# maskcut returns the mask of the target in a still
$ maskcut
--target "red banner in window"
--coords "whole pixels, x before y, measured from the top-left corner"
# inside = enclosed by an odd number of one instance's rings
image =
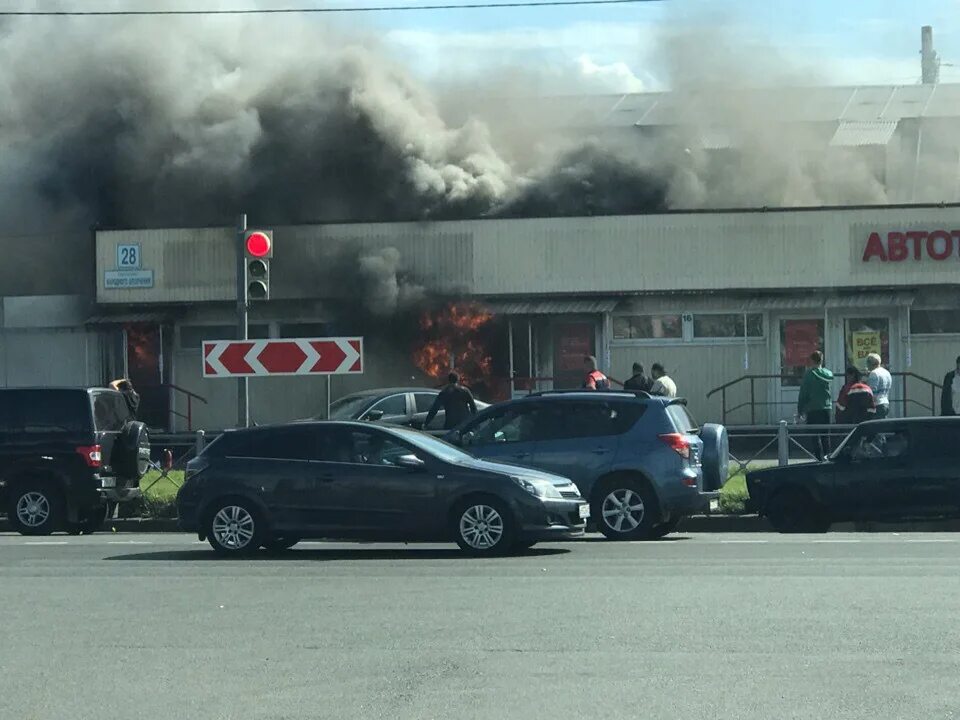
[[[814,351],[819,350],[821,344],[818,320],[787,320],[784,324],[784,366],[789,367],[804,366],[808,364],[810,356]]]

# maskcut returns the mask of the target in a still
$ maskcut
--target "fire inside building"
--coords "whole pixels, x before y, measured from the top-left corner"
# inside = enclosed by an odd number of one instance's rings
[[[534,390],[580,386],[584,355],[595,355],[614,381],[628,378],[633,362],[664,364],[699,418],[737,424],[765,423],[795,416],[799,378],[812,349],[822,348],[832,369],[864,364],[868,353],[878,351],[897,378],[892,394],[893,414],[929,414],[939,405],[934,384],[960,355],[960,206],[870,207],[680,213],[611,217],[275,227],[271,300],[251,305],[250,334],[253,338],[363,335],[366,352],[364,375],[331,378],[333,399],[362,388],[418,384],[435,387],[455,367],[483,399],[493,401]],[[201,342],[236,337],[234,228],[97,231],[89,283],[95,283],[95,301],[86,307],[79,296],[4,297],[2,375],[5,385],[99,383],[112,376],[129,375],[140,390],[149,424],[178,430],[228,427],[236,423],[236,383],[202,377]],[[258,423],[321,415],[327,406],[326,380],[314,376],[251,379],[251,416]],[[124,248],[137,248],[139,268],[117,269]],[[123,271],[140,280],[116,283]]]

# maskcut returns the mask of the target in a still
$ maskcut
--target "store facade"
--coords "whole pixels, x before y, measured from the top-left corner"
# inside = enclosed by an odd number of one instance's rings
[[[811,349],[821,349],[836,372],[877,350],[897,377],[894,390],[895,414],[930,414],[933,391],[960,351],[960,206],[883,207],[679,213],[641,216],[275,227],[272,300],[254,307],[251,322],[263,336],[278,337],[305,332],[351,332],[351,290],[331,274],[389,250],[397,260],[390,282],[402,289],[406,283],[486,308],[503,334],[491,351],[508,394],[576,385],[583,354],[595,354],[613,379],[625,380],[634,361],[664,364],[700,418],[738,424],[765,423],[794,418],[798,381]],[[169,382],[206,398],[193,422],[208,427],[230,426],[236,413],[232,383],[201,378],[199,357],[190,348],[209,336],[230,332],[234,289],[233,232],[230,228],[98,232],[97,237],[97,300],[100,313],[166,312]],[[325,404],[325,383],[319,378],[261,379],[252,391],[265,419],[296,417]],[[369,334],[367,375],[335,384],[334,396],[353,389],[421,381],[405,347],[392,346],[388,331]],[[107,273],[117,271],[117,248],[136,244],[150,273],[150,287],[108,286]],[[172,399],[173,425],[182,424],[182,400]]]

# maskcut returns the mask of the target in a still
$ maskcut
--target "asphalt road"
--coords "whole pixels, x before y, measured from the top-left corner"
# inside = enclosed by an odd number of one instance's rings
[[[102,535],[32,539],[0,534],[0,718],[15,720],[287,718],[516,718],[743,719],[800,718],[940,719],[960,716],[960,534],[832,534],[820,536],[690,535],[671,541],[617,544],[591,541],[544,546],[523,557],[478,560],[464,559],[453,546],[306,544],[280,557],[226,562],[187,535]]]

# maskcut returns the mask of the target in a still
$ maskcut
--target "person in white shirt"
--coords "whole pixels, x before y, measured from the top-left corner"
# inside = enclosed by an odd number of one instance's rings
[[[889,393],[892,386],[892,375],[882,366],[880,356],[874,352],[867,356],[866,362],[869,373],[867,383],[873,392],[876,406],[875,418],[880,419],[888,417],[890,406]]]
[[[677,392],[677,388],[674,382],[667,374],[662,364],[658,363],[654,363],[651,368],[651,376],[654,380],[650,390],[650,394],[656,396],[661,396],[669,398],[676,398]]]

